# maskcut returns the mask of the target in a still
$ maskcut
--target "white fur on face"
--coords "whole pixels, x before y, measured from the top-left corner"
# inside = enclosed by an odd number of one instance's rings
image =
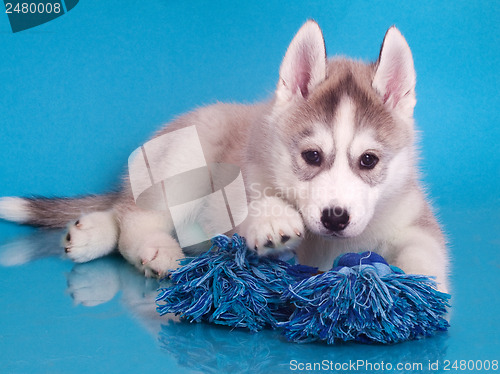
[[[333,234],[324,227],[321,221],[322,211],[329,209],[334,209],[347,211],[350,217],[350,224],[338,235],[344,237],[353,237],[361,234],[372,218],[377,201],[380,194],[378,186],[371,186],[363,181],[351,168],[356,166],[356,160],[368,149],[373,149],[380,146],[368,132],[361,134],[359,138],[355,131],[355,105],[346,97],[339,105],[333,126],[333,134],[321,134],[324,139],[330,138],[333,145],[334,161],[331,168],[322,172],[308,182],[303,182],[297,187],[301,190],[298,195],[300,199],[299,204],[305,223],[311,232],[318,234],[328,236]]]

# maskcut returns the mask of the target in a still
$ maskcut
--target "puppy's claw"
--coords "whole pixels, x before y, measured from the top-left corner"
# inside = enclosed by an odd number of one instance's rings
[[[268,240],[264,245],[265,247],[270,248],[274,248],[275,246],[272,240],[268,239]]]
[[[302,235],[301,232],[297,229],[294,229],[295,234],[299,237],[303,236]]]
[[[290,236],[285,234],[283,230],[280,229],[279,232],[280,237],[281,235],[281,243],[283,243],[283,244],[287,242],[290,238]]]
[[[155,277],[159,277],[159,272],[153,269],[151,269],[150,272],[151,272],[150,274]],[[148,272],[144,273],[147,274],[147,273]]]
[[[290,236],[286,235],[282,235],[281,238],[281,243],[283,243],[283,244],[287,242],[289,239],[290,241]]]

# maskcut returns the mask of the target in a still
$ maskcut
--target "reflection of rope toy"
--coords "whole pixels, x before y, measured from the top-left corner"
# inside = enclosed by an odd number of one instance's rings
[[[211,250],[193,259],[171,275],[173,285],[161,289],[157,301],[159,314],[175,313],[191,321],[205,321],[237,327],[245,327],[255,332],[266,326],[282,328],[287,339],[294,342],[325,341],[330,344],[341,341],[392,343],[429,336],[438,331],[445,331],[449,326],[444,317],[450,296],[435,290],[433,281],[425,276],[404,274],[401,270],[388,265],[382,257],[372,252],[341,255],[335,262],[333,269],[322,274],[315,275],[316,269],[299,265],[291,265],[283,261],[257,256],[255,252],[247,248],[244,239],[236,234],[231,239],[222,235],[214,238]]]

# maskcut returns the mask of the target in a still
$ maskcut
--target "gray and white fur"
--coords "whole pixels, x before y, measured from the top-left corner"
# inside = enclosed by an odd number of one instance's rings
[[[249,217],[235,230],[246,237],[249,245],[263,255],[294,250],[300,262],[327,270],[340,253],[373,249],[406,272],[435,276],[440,290],[447,291],[449,262],[445,240],[419,181],[413,111],[416,103],[415,88],[416,78],[411,51],[405,39],[394,26],[387,30],[377,62],[368,64],[344,58],[327,59],[322,32],[314,21],[307,21],[291,42],[281,66],[279,80],[275,93],[269,101],[255,105],[217,104],[201,108],[178,118],[158,132],[154,137],[195,124],[207,162],[224,162],[238,165],[242,170],[248,197]],[[120,192],[107,195],[67,199],[21,198],[9,197],[0,199],[0,217],[25,224],[48,227],[69,227],[63,239],[68,256],[77,262],[85,262],[105,255],[118,248],[121,254],[148,276],[157,276],[177,267],[183,252],[173,235],[172,219],[167,213],[141,209],[135,203],[130,184],[127,179]],[[176,162],[176,150],[190,145],[176,142],[153,155],[153,159]]]

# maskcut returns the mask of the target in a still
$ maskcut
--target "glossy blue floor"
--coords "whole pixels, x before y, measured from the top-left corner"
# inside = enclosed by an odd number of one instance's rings
[[[354,344],[328,345],[286,343],[275,330],[253,333],[204,324],[191,324],[158,315],[155,310],[156,281],[144,278],[120,257],[113,256],[78,265],[64,258],[60,240],[61,232],[42,232],[1,221],[0,228],[0,373],[126,373],[130,372],[215,373],[259,373],[300,371],[301,365],[321,362],[371,364],[373,372],[390,363],[394,372],[467,372],[473,364],[477,372],[499,372],[500,351],[500,284],[499,127],[500,5],[496,2],[456,1],[446,9],[438,0],[424,3],[388,1],[378,5],[355,1],[299,1],[284,5],[274,0],[237,5],[233,2],[172,2],[164,0],[137,2],[83,0],[63,16],[34,28],[13,33],[7,15],[0,17],[0,70],[2,74],[0,141],[0,196],[71,196],[88,193],[100,193],[117,186],[130,153],[164,122],[194,107],[218,101],[252,102],[268,98],[276,85],[280,61],[292,37],[303,22],[312,17],[322,26],[329,55],[341,54],[374,61],[386,29],[396,23],[412,47],[417,73],[417,95],[416,120],[421,133],[422,174],[449,239],[452,262],[452,307],[450,331],[431,338],[387,346]],[[371,372],[360,365],[339,372]]]

